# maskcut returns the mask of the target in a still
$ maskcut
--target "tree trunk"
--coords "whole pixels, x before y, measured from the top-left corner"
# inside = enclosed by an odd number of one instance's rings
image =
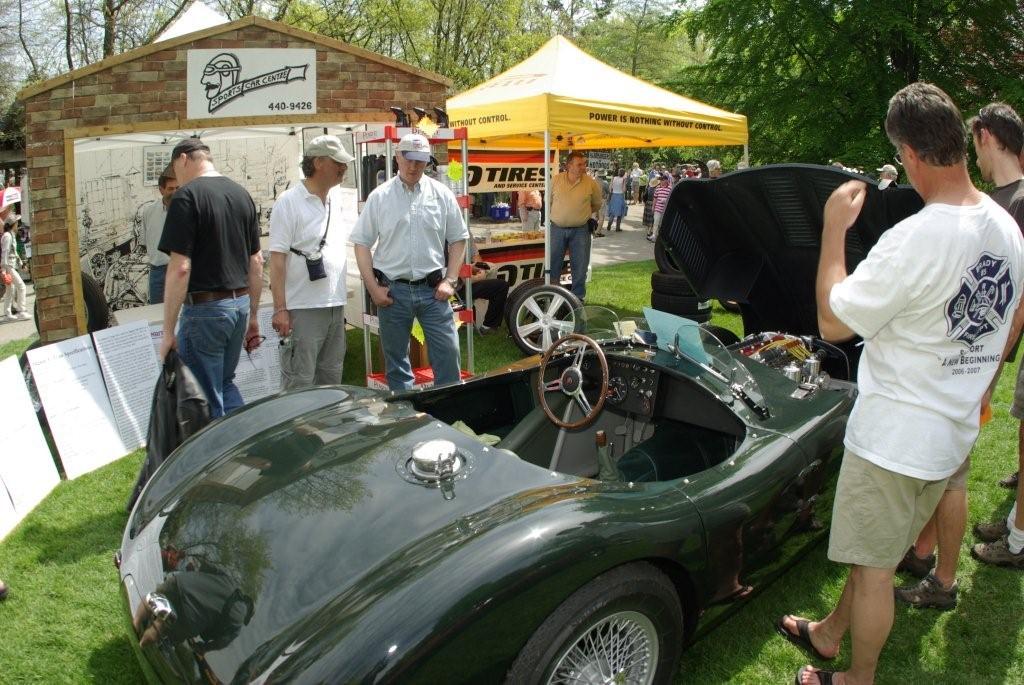
[[[103,5],[103,15],[104,29],[103,50],[102,57],[105,58],[113,55],[114,51],[116,30],[116,20],[118,7],[115,6],[114,0],[104,0]]]
[[[29,50],[25,40],[23,31],[24,27],[23,12],[23,0],[19,0],[18,7],[18,33],[21,46],[30,62],[32,69],[32,76],[37,78],[40,74],[39,68],[31,50]]]
[[[74,64],[72,56],[72,16],[70,0],[64,0],[65,18],[65,47],[67,63],[69,71],[74,69]]]

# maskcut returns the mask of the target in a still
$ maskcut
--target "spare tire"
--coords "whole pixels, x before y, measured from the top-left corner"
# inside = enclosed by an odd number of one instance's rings
[[[679,314],[703,313],[706,307],[699,297],[692,295],[688,296],[680,295],[670,295],[654,291],[651,293],[651,301],[652,307],[661,311]]]
[[[111,324],[111,312],[101,285],[89,273],[81,272],[81,278],[82,292],[86,310],[87,333],[91,333],[108,328]],[[39,316],[38,292],[34,308],[34,320],[37,332],[41,334]]]
[[[654,256],[657,267],[661,272],[670,274],[683,275],[683,270],[679,259],[671,245],[667,244],[660,234],[654,245]]]
[[[561,286],[542,284],[523,290],[509,309],[509,332],[516,346],[527,355],[543,354],[552,343],[575,329],[575,317],[574,310],[582,306],[577,297]]]
[[[668,295],[675,295],[694,296],[696,293],[685,276],[677,273],[671,273],[653,272],[651,275],[651,287],[653,291]]]
[[[514,319],[514,315],[517,308],[519,299],[523,297],[526,293],[534,288],[546,284],[545,278],[535,278],[518,283],[514,288],[510,289],[506,303],[504,317],[506,325],[508,331],[511,332],[515,324]]]

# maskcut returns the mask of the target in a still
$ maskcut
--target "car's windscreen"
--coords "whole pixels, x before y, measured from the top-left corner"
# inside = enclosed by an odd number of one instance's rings
[[[609,308],[592,305],[586,305],[573,310],[572,317],[574,332],[583,334],[598,342],[629,342],[658,348],[697,367],[700,373],[714,380],[726,390],[735,385],[757,391],[757,384],[748,371],[714,334],[692,320],[651,308],[644,308],[644,317],[621,317]]]

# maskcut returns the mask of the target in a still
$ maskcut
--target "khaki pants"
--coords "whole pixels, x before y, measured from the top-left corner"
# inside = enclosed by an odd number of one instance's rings
[[[341,383],[346,345],[344,306],[290,310],[292,330],[287,342],[282,344],[280,358],[283,391],[319,385],[335,385]]]

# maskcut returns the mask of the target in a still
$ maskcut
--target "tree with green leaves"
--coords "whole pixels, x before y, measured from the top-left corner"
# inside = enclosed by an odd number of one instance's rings
[[[691,41],[706,40],[711,53],[704,63],[681,68],[669,83],[674,90],[747,115],[751,133],[751,157],[756,162],[802,162],[825,163],[832,159],[871,168],[893,158],[892,149],[884,134],[883,123],[889,97],[903,86],[918,80],[932,81],[948,92],[965,111],[994,99],[1005,99],[1019,106],[1024,103],[1020,74],[1024,68],[1022,9],[1017,0],[978,0],[974,2],[927,0],[862,0],[855,3],[833,0],[710,0],[684,18]]]

